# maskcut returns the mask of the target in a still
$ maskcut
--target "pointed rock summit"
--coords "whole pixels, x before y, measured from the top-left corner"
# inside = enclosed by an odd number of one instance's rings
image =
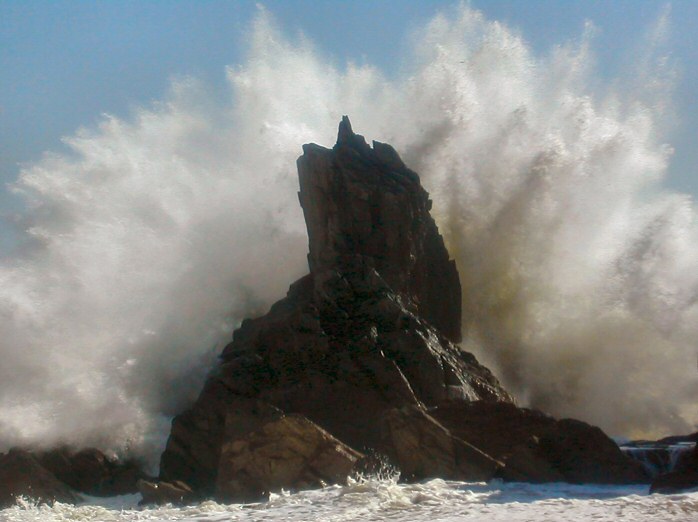
[[[333,149],[306,144],[298,163],[301,202],[308,230],[310,273],[291,285],[286,297],[275,303],[264,317],[244,320],[221,356],[193,407],[173,419],[172,430],[161,463],[161,482],[188,485],[201,497],[213,496],[227,501],[257,499],[278,488],[292,489],[343,481],[352,470],[374,468],[377,461],[386,460],[401,470],[403,479],[416,480],[431,477],[464,480],[487,480],[497,474],[517,480],[562,480],[573,476],[555,462],[567,462],[558,454],[589,433],[614,446],[606,436],[581,422],[573,439],[560,422],[535,411],[519,409],[494,376],[469,353],[452,343],[461,340],[461,288],[458,273],[430,214],[431,202],[416,173],[408,169],[391,145],[375,142],[370,147],[344,116]],[[635,477],[617,448],[610,447],[604,455],[620,472],[606,476],[603,465],[597,466],[591,449],[575,453],[573,459],[600,471],[602,481],[632,481]],[[502,475],[503,460],[514,454],[514,466]]]
[[[429,213],[431,205],[427,192],[421,187],[418,175],[406,167],[394,149],[389,145],[374,141],[373,148],[369,147],[362,136],[353,133],[349,119],[345,116],[340,124],[337,143],[332,150],[312,144],[303,146],[304,154],[297,162],[300,182],[300,200],[307,226],[309,239],[309,265],[312,275],[333,270],[341,273],[351,271],[359,264],[369,266],[376,271],[394,294],[401,297],[405,306],[437,329],[452,342],[461,341],[461,286],[455,262],[450,259],[436,225]]]

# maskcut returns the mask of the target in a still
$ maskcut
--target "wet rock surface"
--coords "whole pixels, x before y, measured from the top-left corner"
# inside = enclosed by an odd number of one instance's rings
[[[598,428],[583,422],[571,419],[558,420],[539,411],[520,407],[508,403],[466,402],[451,401],[431,410],[430,414],[450,430],[455,436],[467,441],[493,458],[503,462],[505,466],[498,470],[497,475],[506,480],[544,483],[561,481],[573,483],[622,484],[647,483],[649,478],[642,465],[624,455],[615,442]]]
[[[188,485],[180,481],[169,482],[157,481],[139,480],[137,484],[137,488],[143,499],[138,504],[142,506],[149,505],[162,505],[166,504],[181,505],[190,504],[201,500]]]
[[[259,430],[225,444],[222,449],[216,486],[216,497],[223,500],[254,501],[267,498],[270,492],[277,492],[292,485],[299,490],[344,482],[363,455],[343,443],[305,417],[298,415],[288,415],[268,422]]]
[[[654,444],[663,444],[672,445],[675,449],[676,445],[693,444],[693,447],[687,451],[681,451],[671,464],[668,472],[659,474],[653,478],[650,487],[650,493],[660,493],[669,494],[698,489],[698,445],[695,445],[698,440],[698,433],[694,433],[686,436],[674,436],[665,438],[658,441]]]
[[[422,409],[415,406],[407,406],[387,411],[383,420],[384,435],[387,440],[383,446],[389,453],[391,459],[401,471],[403,479],[413,481],[437,477],[453,480],[485,481],[491,479],[496,471],[502,464],[472,445],[460,438],[454,436],[450,431]]]
[[[19,495],[42,502],[52,502],[56,501],[73,503],[81,500],[81,494],[104,497],[134,493],[138,492],[137,481],[148,478],[136,461],[119,461],[109,458],[102,452],[94,448],[88,448],[78,451],[65,447],[50,450],[32,451],[16,448],[11,450],[5,455],[0,455],[0,503],[5,506],[14,503],[14,498]]]
[[[67,448],[59,448],[54,450],[37,453],[37,458],[41,465],[51,472],[60,480],[72,488],[88,495],[104,497],[134,493],[138,491],[137,484],[138,480],[148,478],[135,461],[120,462],[110,459],[102,452],[94,448],[89,448],[78,451],[74,451]]]
[[[12,448],[7,454],[0,455],[0,507],[6,507],[15,503],[17,497],[21,496],[33,499],[41,502],[50,503],[57,501],[67,503],[73,503],[80,500],[80,496],[66,484],[62,482],[52,473],[41,465],[34,455],[27,451]]]

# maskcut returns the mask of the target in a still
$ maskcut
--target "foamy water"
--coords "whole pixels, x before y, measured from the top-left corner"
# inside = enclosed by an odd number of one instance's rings
[[[22,171],[15,187],[27,200],[24,251],[0,263],[0,450],[19,444],[51,445],[66,442],[143,456],[156,463],[172,417],[194,398],[212,361],[242,317],[261,313],[306,271],[307,240],[297,197],[295,161],[306,141],[332,146],[341,114],[349,114],[356,132],[394,145],[432,194],[436,218],[459,268],[463,284],[465,344],[491,366],[521,401],[557,415],[581,418],[616,434],[688,432],[696,422],[698,311],[698,247],[695,210],[690,196],[666,193],[660,186],[672,152],[662,139],[672,96],[652,33],[637,71],[606,85],[593,71],[593,29],[543,55],[535,55],[520,36],[464,5],[428,21],[416,34],[399,76],[389,77],[370,65],[334,66],[306,41],[289,41],[262,10],[254,25],[247,59],[228,70],[228,102],[213,102],[195,79],[179,80],[165,99],[124,119],[105,117],[101,124],[64,138],[71,152],[47,155]],[[317,494],[339,502],[349,493],[330,490],[289,497],[298,501]],[[399,486],[394,494],[407,499],[409,487]],[[462,495],[458,487],[448,486],[443,494]]]
[[[290,521],[352,521],[356,520],[439,521],[485,520],[490,521],[559,521],[574,520],[615,521],[690,521],[698,519],[698,493],[674,495],[647,495],[647,486],[628,487],[596,486],[504,484],[487,485],[433,480],[422,484],[405,485],[387,481],[371,481],[292,494],[275,495],[266,503],[243,505],[224,505],[209,501],[196,506],[180,508],[169,507],[134,509],[138,496],[120,497],[96,505],[94,498],[88,505],[76,506],[58,504],[52,507],[24,503],[0,512],[2,522],[127,521]]]

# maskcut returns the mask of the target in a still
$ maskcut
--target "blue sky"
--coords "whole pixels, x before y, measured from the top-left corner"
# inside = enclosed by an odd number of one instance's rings
[[[21,164],[38,159],[44,150],[61,150],[60,137],[72,134],[80,126],[94,126],[104,112],[126,117],[134,107],[150,104],[164,95],[172,78],[188,75],[199,77],[214,87],[224,84],[224,67],[241,61],[249,24],[257,9],[255,2],[239,0],[181,1],[70,1],[0,0],[0,182],[7,183],[17,177]],[[330,59],[341,65],[348,60],[372,63],[394,74],[399,70],[399,58],[411,31],[453,1],[420,1],[356,0],[352,1],[268,0],[264,4],[288,34],[305,33]],[[600,77],[609,79],[632,58],[638,44],[668,4],[650,0],[474,0],[470,3],[490,18],[500,20],[519,31],[535,51],[543,53],[555,45],[579,38],[588,19],[598,30],[594,45]],[[698,90],[698,0],[676,0],[670,4],[670,30],[665,49],[680,71],[675,100],[679,117],[675,130],[668,138],[676,150],[667,183],[668,187],[698,195],[697,165],[698,106],[695,101]],[[6,212],[19,207],[5,191],[0,189],[0,203]]]

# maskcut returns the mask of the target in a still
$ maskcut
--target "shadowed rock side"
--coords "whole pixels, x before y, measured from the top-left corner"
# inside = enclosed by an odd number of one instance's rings
[[[31,453],[22,450],[14,449],[5,454],[0,456],[0,507],[4,508],[15,503],[16,498],[21,496],[48,503],[56,501],[74,503],[80,500],[80,496],[64,483],[57,479],[55,475],[43,467]]]
[[[309,264],[311,273],[320,273],[326,270],[336,270],[341,273],[352,269],[358,259],[368,260],[393,293],[401,297],[404,304],[453,342],[461,341],[461,286],[455,263],[449,256],[435,223],[430,215],[431,203],[425,190],[421,187],[418,175],[406,167],[394,149],[389,145],[374,141],[371,149],[362,136],[353,133],[348,117],[344,117],[339,127],[338,140],[333,150],[311,144],[303,146],[304,154],[297,161],[300,185],[300,202],[303,209],[309,236]]]
[[[274,304],[265,316],[244,321],[223,353],[194,406],[173,420],[172,431],[161,461],[161,481],[187,483],[198,495],[243,500],[283,487],[289,489],[345,478],[358,453],[383,455],[402,470],[402,479],[415,480],[431,477],[464,480],[486,480],[498,474],[514,480],[584,480],[595,482],[630,482],[643,480],[632,463],[619,452],[605,447],[612,442],[598,429],[587,425],[570,427],[545,415],[518,408],[490,371],[453,343],[461,339],[461,289],[457,271],[429,211],[432,205],[416,174],[407,168],[391,146],[375,142],[372,148],[353,132],[346,116],[340,125],[337,144],[331,149],[306,144],[298,161],[301,201],[308,229],[310,274],[292,284],[286,297]],[[315,441],[323,439],[318,432],[337,439],[334,452],[329,450],[319,471]],[[500,422],[467,423],[467,417],[487,419],[489,410]],[[606,460],[594,457],[599,444],[611,452]],[[567,447],[576,454],[569,460],[559,456]],[[294,432],[288,441],[269,435]],[[508,475],[502,472],[507,459],[513,464]],[[521,421],[521,426],[504,435],[499,430],[514,427]],[[576,444],[588,436],[595,444]],[[478,414],[467,407],[478,403]]]
[[[371,450],[386,454],[399,463],[405,459],[399,436],[389,434],[385,419],[388,411],[409,406],[422,410],[446,400],[513,401],[488,369],[450,341],[460,339],[460,286],[458,274],[429,211],[431,204],[415,173],[409,170],[390,146],[376,143],[372,149],[352,129],[346,117],[340,126],[339,138],[334,150],[307,144],[299,161],[300,197],[308,226],[310,274],[292,284],[287,295],[263,317],[244,321],[223,353],[194,407],[174,419],[172,432],[161,461],[161,480],[181,480],[206,496],[214,493],[221,468],[221,448],[263,429],[264,425],[291,413],[305,417],[356,451]],[[431,474],[463,479],[475,464],[454,461]],[[451,460],[462,453],[445,428],[434,427]],[[484,458],[487,469],[493,468],[492,459]],[[478,478],[488,474],[478,470]],[[427,470],[422,464],[414,469]]]
[[[13,504],[18,496],[30,498],[37,501],[49,503],[56,501],[72,503],[82,500],[81,493],[94,496],[112,496],[138,492],[137,481],[147,477],[135,461],[118,462],[110,459],[99,450],[92,448],[75,451],[65,446],[47,451],[33,451],[13,447],[7,454],[0,454],[0,508]]]
[[[478,401],[468,403],[451,401],[432,409],[429,413],[451,431],[453,435],[469,442],[492,457],[505,463],[497,472],[497,476],[509,481],[619,484],[644,483],[649,481],[649,477],[641,464],[626,457],[615,443],[598,428],[578,420],[568,419],[557,420],[538,411],[504,403],[495,404]]]

